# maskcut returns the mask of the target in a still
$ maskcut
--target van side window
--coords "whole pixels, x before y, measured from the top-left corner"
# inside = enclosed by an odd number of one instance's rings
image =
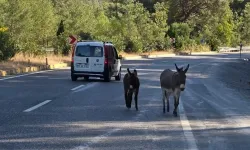
[[[91,46],[87,45],[83,45],[81,46],[77,46],[76,50],[75,54],[76,52],[75,56],[82,57],[102,57],[103,55],[103,48],[99,46]]]
[[[109,47],[110,58],[113,58],[114,56],[113,48],[114,47],[110,46]]]
[[[116,59],[118,59],[118,56],[117,51],[115,47],[113,47],[114,54]]]

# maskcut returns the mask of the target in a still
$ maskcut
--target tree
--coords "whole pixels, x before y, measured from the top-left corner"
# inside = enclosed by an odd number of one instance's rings
[[[168,48],[169,40],[168,36],[166,36],[168,30],[168,26],[167,22],[168,18],[169,4],[165,2],[159,3],[157,2],[154,6],[154,10],[156,11],[152,14],[154,23],[154,28],[153,26],[154,32],[153,31],[155,43],[155,48],[159,50],[164,50],[162,49]]]
[[[250,43],[250,3],[249,3],[247,4],[246,5],[246,9],[245,7],[244,14],[243,24],[242,31],[244,31],[240,34],[242,34],[242,39],[246,45],[247,44]]]
[[[39,0],[35,1],[23,0],[22,1],[16,0],[8,0],[5,6],[6,17],[5,24],[9,27],[10,35],[14,39],[17,46],[21,48],[24,52],[33,53],[37,54],[42,52],[42,48],[46,46],[49,39],[54,36],[55,30],[55,18],[51,1],[49,0]]]
[[[168,23],[170,24],[174,22],[185,22],[191,17],[197,14],[199,14],[202,12],[200,11],[208,10],[215,5],[211,5],[215,2],[219,2],[216,0],[191,0],[193,1],[187,0],[170,0],[170,10]]]
[[[1,30],[4,28],[0,28],[0,61],[8,60],[9,59],[13,57],[17,51],[17,50],[13,41],[9,35],[8,30],[7,32],[7,28],[6,30]]]
[[[61,20],[61,21],[58,28],[57,32],[57,36],[62,35],[60,34],[64,33],[64,27],[63,20]]]

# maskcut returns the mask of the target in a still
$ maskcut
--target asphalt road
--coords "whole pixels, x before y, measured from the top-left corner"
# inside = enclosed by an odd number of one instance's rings
[[[138,103],[139,111],[137,112],[134,107],[134,102],[130,111],[125,106],[122,81],[118,82],[113,79],[112,82],[108,83],[95,79],[89,81],[79,80],[76,82],[71,82],[69,69],[63,69],[54,71],[50,71],[4,79],[0,79],[0,150],[54,150],[58,149],[73,150],[91,149],[96,150],[150,149],[157,150],[177,149],[178,150],[188,149],[197,150],[232,150],[236,149],[245,150],[250,150],[250,101],[245,95],[248,91],[243,94],[238,90],[240,87],[235,88],[227,85],[223,79],[231,80],[227,75],[232,76],[233,72],[227,72],[225,65],[229,63],[239,64],[238,54],[232,54],[228,55],[194,56],[186,56],[128,61],[123,61],[123,76],[126,72],[126,67],[136,67],[140,78],[141,84]],[[172,96],[170,103],[170,113],[162,114],[162,103],[161,90],[159,86],[159,77],[162,70],[168,68],[175,70],[174,63],[180,66],[186,66],[189,62],[190,68],[188,71],[186,90],[182,93],[178,113],[178,117],[173,117],[172,112],[174,107]]]

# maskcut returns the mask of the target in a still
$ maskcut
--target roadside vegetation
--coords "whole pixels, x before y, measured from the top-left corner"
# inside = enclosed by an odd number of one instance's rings
[[[41,59],[41,63],[45,63],[45,56],[50,57],[51,62],[57,61],[57,56],[62,61],[69,60],[70,48],[67,39],[69,35],[77,35],[78,39],[87,40],[94,39],[92,40],[112,41],[121,53],[148,53],[154,51],[178,52],[185,51],[214,51],[218,50],[218,46],[237,46],[241,42],[246,45],[250,42],[250,3],[245,0],[227,0],[225,1],[211,0],[129,0],[47,0],[0,0],[0,61],[5,61],[0,66],[6,66],[9,62],[9,67],[21,62],[37,62],[36,58]],[[172,41],[175,37],[175,42]]]

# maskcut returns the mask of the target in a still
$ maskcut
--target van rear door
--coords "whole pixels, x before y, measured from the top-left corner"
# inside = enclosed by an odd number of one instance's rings
[[[104,59],[105,61],[104,54],[104,47],[102,46],[91,46],[91,62],[90,60],[91,64],[90,62],[91,70],[93,72],[97,72],[99,73],[104,72]]]
[[[75,52],[75,56],[74,63],[75,71],[92,72],[97,72],[101,70],[101,65],[97,65],[95,64],[100,64],[101,62],[102,66],[104,61],[103,54],[103,47],[99,45],[95,45],[87,44],[85,45],[78,45],[76,48]],[[102,70],[103,72],[103,69]]]
[[[76,47],[75,52],[74,63],[74,67],[75,71],[80,71],[89,72],[91,71],[90,60],[91,59],[90,56],[91,56],[90,51],[91,51],[90,49],[90,45],[79,45],[77,46]]]

